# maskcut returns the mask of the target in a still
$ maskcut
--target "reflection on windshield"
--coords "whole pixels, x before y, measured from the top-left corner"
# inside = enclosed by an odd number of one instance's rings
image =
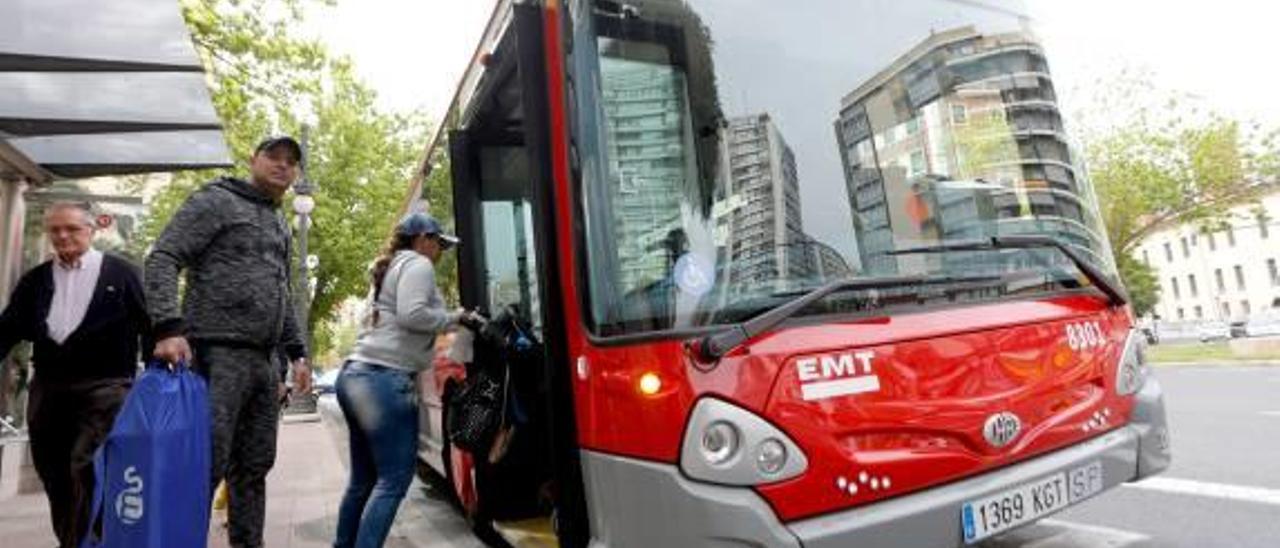
[[[1034,271],[1050,279],[1064,271],[1030,251],[894,255],[896,249],[1009,234],[1046,234],[1070,244],[1110,272],[1089,183],[1075,167],[1045,56],[1023,15],[976,1],[831,0],[782,4],[760,0],[638,0],[620,3],[579,0],[574,4],[577,144],[581,161],[591,318],[601,334],[631,333],[706,325],[777,298],[851,276]]]

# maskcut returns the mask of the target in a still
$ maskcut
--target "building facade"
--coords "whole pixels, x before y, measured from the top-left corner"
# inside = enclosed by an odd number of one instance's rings
[[[803,229],[796,162],[794,153],[768,114],[731,118],[723,130],[722,157],[727,159],[727,184],[722,187],[725,194],[719,197],[722,205],[715,213],[718,263],[724,266],[728,287],[734,292],[749,293],[786,290],[785,284],[808,281],[814,270],[814,256]]]
[[[610,178],[616,181],[611,199],[619,233],[612,239],[622,247],[617,251],[621,285],[628,288],[642,287],[666,278],[681,250],[682,198],[670,191],[694,183],[695,169],[690,136],[685,129],[686,123],[680,116],[672,116],[668,105],[683,103],[685,85],[683,75],[667,66],[623,59],[606,58],[601,99],[608,119],[608,154],[612,160]]]
[[[1258,204],[1240,206],[1231,210],[1226,226],[1209,228],[1192,223],[1165,228],[1144,239],[1136,250],[1136,258],[1151,266],[1158,277],[1161,293],[1154,312],[1162,324],[1170,326],[1203,324],[1207,322],[1242,322],[1263,314],[1280,315],[1280,191],[1262,197]]]
[[[844,97],[835,127],[864,270],[881,275],[896,272],[908,262],[944,260],[940,257],[897,257],[886,254],[894,249],[938,240],[959,240],[1019,233],[1053,234],[1106,263],[1097,217],[1085,207],[1072,152],[1065,134],[1050,73],[1042,51],[1033,37],[1019,32],[984,35],[965,27],[933,34]]]

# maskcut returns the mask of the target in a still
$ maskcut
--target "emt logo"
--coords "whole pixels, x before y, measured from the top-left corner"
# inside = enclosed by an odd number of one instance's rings
[[[879,391],[880,387],[879,378],[873,373],[872,366],[874,352],[868,351],[823,355],[800,358],[796,363],[803,399],[807,401]]]

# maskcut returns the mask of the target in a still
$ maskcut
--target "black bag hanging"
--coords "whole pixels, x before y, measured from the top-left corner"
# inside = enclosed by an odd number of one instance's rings
[[[451,442],[458,447],[475,455],[487,456],[491,444],[505,417],[509,372],[506,364],[502,364],[503,376],[499,380],[488,367],[477,368],[461,390],[449,402],[449,420],[446,426]]]

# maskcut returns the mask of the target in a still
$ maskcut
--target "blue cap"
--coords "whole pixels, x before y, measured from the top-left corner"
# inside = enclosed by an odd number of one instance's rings
[[[460,243],[460,239],[445,232],[438,220],[424,213],[416,212],[404,216],[396,226],[397,234],[408,236],[428,235],[437,236],[449,247]]]

